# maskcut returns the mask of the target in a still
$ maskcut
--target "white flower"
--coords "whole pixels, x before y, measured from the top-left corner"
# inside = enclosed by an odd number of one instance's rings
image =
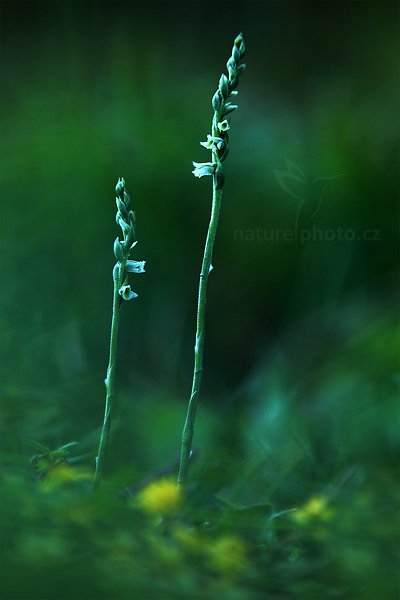
[[[230,127],[229,123],[227,119],[224,119],[222,122],[218,123],[218,128],[221,132],[225,132],[229,130],[230,128]]]
[[[125,265],[127,272],[134,273],[144,273],[145,271],[144,266],[146,261],[127,260],[125,264]]]
[[[224,143],[222,138],[213,136],[209,134],[207,136],[207,141],[203,142],[200,142],[200,146],[201,145],[207,149],[214,151],[221,149]]]
[[[118,291],[121,297],[125,300],[130,300],[138,297],[138,294],[137,294],[131,290],[131,286],[129,285],[122,285],[119,289]]]
[[[207,176],[211,176],[214,174],[215,170],[215,164],[214,164],[210,162],[202,163],[198,163],[193,161],[194,170],[191,172],[197,177]]]

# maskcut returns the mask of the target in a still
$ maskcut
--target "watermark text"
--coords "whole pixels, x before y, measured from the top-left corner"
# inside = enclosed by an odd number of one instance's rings
[[[381,231],[377,229],[364,229],[357,231],[352,228],[345,228],[339,226],[335,228],[323,229],[313,225],[312,227],[301,229],[269,229],[260,227],[243,229],[239,228],[233,230],[233,237],[235,242],[256,242],[279,243],[296,243],[302,245],[307,243],[324,242],[377,242],[381,241]]]

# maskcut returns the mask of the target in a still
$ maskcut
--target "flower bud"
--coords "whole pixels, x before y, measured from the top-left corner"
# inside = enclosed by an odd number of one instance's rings
[[[217,90],[214,95],[212,99],[212,106],[215,112],[216,110],[216,112],[220,109],[222,100],[221,101],[221,96],[219,90]]]
[[[116,203],[118,211],[120,212],[122,216],[126,218],[127,214],[127,210],[125,205],[123,201],[117,196],[116,199]]]
[[[123,178],[119,178],[115,188],[115,191],[118,196],[122,196],[124,191],[125,185],[125,181]]]
[[[232,51],[232,57],[236,63],[238,63],[240,59],[240,52],[237,46],[235,45],[234,44]]]
[[[122,260],[124,257],[123,248],[118,238],[117,237],[114,243],[114,254],[117,260]]]
[[[225,74],[222,74],[219,83],[219,90],[222,96],[225,100],[228,98],[229,92],[229,83],[227,78]]]
[[[229,102],[224,106],[223,116],[225,116],[232,112],[238,108],[238,105],[233,104]]]

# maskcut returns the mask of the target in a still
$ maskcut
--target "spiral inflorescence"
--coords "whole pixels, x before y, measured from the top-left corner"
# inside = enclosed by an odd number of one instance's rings
[[[235,39],[231,56],[226,63],[228,75],[222,74],[220,78],[218,88],[212,98],[212,105],[214,112],[212,123],[212,133],[208,134],[206,142],[200,142],[202,146],[211,151],[213,158],[212,162],[206,163],[197,163],[193,162],[194,167],[193,174],[198,177],[206,175],[216,175],[218,189],[223,186],[224,178],[224,172],[222,163],[227,156],[229,148],[229,137],[228,132],[230,128],[230,121],[227,117],[239,107],[231,101],[233,97],[237,95],[236,87],[237,87],[240,75],[245,68],[245,63],[240,63],[245,53],[245,47],[243,35],[239,34]]]
[[[118,292],[123,300],[129,300],[137,297],[137,294],[131,290],[131,286],[128,283],[128,273],[143,273],[144,269],[145,261],[136,261],[131,259],[131,253],[137,242],[134,242],[136,221],[135,214],[131,209],[130,197],[125,186],[125,179],[119,178],[115,188],[116,194],[116,204],[117,208],[116,219],[117,224],[121,227],[122,233],[122,240],[117,237],[114,243],[114,254],[117,260],[117,263],[114,268],[114,279],[118,282],[119,286]]]

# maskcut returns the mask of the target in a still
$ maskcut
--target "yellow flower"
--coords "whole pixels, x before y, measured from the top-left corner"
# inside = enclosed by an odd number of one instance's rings
[[[233,535],[218,538],[209,548],[209,563],[210,567],[224,574],[233,575],[244,571],[249,565],[246,545],[240,537]]]
[[[42,489],[47,492],[50,492],[57,488],[65,486],[76,482],[87,481],[91,481],[93,475],[88,470],[82,467],[73,467],[66,463],[62,463],[50,471],[42,483]]]
[[[174,480],[165,478],[151,483],[141,490],[137,497],[137,504],[140,508],[149,513],[171,514],[175,512],[180,508],[182,501],[182,493],[181,489]]]
[[[293,519],[300,524],[306,524],[317,521],[327,521],[331,519],[333,515],[332,509],[328,507],[328,500],[323,496],[313,496],[303,506],[293,513]]]

